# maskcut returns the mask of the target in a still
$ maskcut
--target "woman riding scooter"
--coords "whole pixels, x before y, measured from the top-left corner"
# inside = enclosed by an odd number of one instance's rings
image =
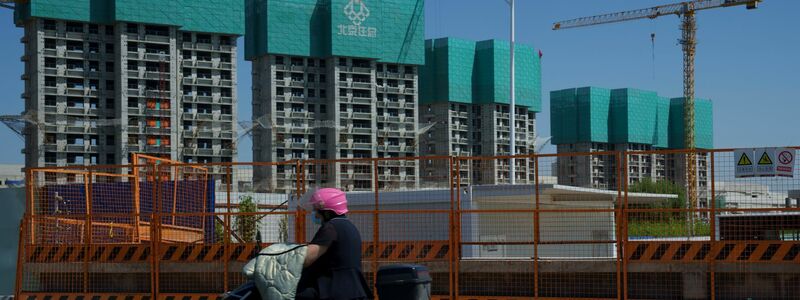
[[[342,300],[371,299],[372,295],[361,271],[361,240],[360,233],[351,221],[344,215],[348,212],[347,205],[347,200],[344,192],[334,188],[323,188],[314,192],[311,197],[305,205],[313,214],[314,222],[321,226],[309,244],[304,263],[304,269],[297,289],[296,300],[321,299]]]

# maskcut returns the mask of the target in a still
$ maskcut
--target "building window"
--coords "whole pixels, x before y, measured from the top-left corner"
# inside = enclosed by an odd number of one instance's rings
[[[48,106],[56,106],[57,104],[57,97],[52,95],[49,95],[45,96],[45,105]]]
[[[44,20],[43,22],[44,30],[53,30],[53,31],[57,30],[57,26],[55,21],[53,20]]]
[[[195,37],[197,38],[197,43],[210,44],[211,44],[211,36],[207,34],[199,34]]]
[[[44,48],[47,49],[56,49],[57,46],[56,41],[57,40],[51,39],[45,39],[44,42]]]
[[[56,68],[56,58],[48,57],[46,57],[45,60],[45,67],[48,68]]]
[[[68,22],[66,25],[66,31],[69,32],[79,33],[83,33],[83,25],[82,23]]]
[[[126,27],[126,32],[130,34],[138,34],[138,24],[127,24]]]
[[[45,86],[48,87],[56,87],[56,79],[57,78],[48,76],[46,77],[45,78]]]

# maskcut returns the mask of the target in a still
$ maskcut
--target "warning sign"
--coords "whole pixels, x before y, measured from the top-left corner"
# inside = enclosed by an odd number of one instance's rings
[[[751,177],[755,176],[755,168],[752,159],[754,153],[754,149],[735,149],[734,156],[736,160],[735,175],[736,178],[740,178]]]
[[[764,151],[762,154],[758,164],[761,165],[772,165],[774,164],[770,157],[769,152]]]
[[[776,176],[787,177],[793,177],[794,166],[795,162],[796,152],[793,148],[747,148],[745,149],[737,149],[734,151],[735,167],[735,177],[738,178],[752,177],[756,176],[761,177],[772,177]]]
[[[755,156],[753,157],[758,157],[755,174],[757,176],[771,177],[776,175],[776,166],[773,158],[775,155],[775,148],[758,148],[755,152]]]
[[[775,150],[776,162],[776,175],[784,177],[793,177],[794,163],[796,152],[794,149],[788,148],[779,148]]]

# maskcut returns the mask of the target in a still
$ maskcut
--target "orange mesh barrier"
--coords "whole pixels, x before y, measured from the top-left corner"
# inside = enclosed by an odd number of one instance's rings
[[[317,228],[297,203],[300,196],[317,187],[337,187],[348,191],[349,218],[362,234],[362,271],[373,288],[379,267],[400,263],[422,264],[430,269],[433,299],[674,299],[693,298],[722,299],[798,299],[800,292],[788,283],[800,273],[800,208],[788,192],[800,189],[800,176],[736,178],[733,149],[697,150],[698,195],[686,196],[684,166],[686,151],[620,151],[487,157],[400,157],[249,163],[188,164],[148,154],[133,154],[130,165],[28,169],[27,174],[27,210],[21,232],[17,293],[20,299],[182,299],[212,299],[244,283],[240,268],[270,243],[308,243]],[[510,164],[516,164],[516,174],[510,174]],[[508,185],[513,175],[517,185]]]

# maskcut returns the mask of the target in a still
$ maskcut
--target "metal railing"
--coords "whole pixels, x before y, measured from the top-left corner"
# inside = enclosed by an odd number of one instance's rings
[[[681,183],[682,174],[639,181],[644,176],[628,171],[629,156],[647,154],[679,161],[689,150],[611,152],[523,155],[513,157],[529,176],[518,179],[518,185],[495,185],[509,179],[499,175],[512,157],[451,157],[447,156],[284,161],[279,163],[226,163],[188,164],[142,155],[129,165],[27,169],[27,209],[22,225],[17,275],[17,296],[24,298],[81,294],[160,298],[176,296],[215,297],[245,281],[238,270],[264,246],[280,242],[306,243],[316,228],[295,201],[316,186],[334,186],[348,191],[349,217],[362,234],[362,270],[373,287],[378,267],[393,263],[425,264],[433,275],[432,292],[436,299],[518,299],[543,298],[630,299],[653,298],[796,298],[796,289],[772,283],[785,282],[800,272],[800,206],[779,195],[800,189],[798,178],[765,177],[736,178],[733,149],[696,150],[707,162],[708,186],[698,190],[701,205],[690,206]],[[582,162],[590,164],[600,157],[607,167],[590,179],[572,169]]]

